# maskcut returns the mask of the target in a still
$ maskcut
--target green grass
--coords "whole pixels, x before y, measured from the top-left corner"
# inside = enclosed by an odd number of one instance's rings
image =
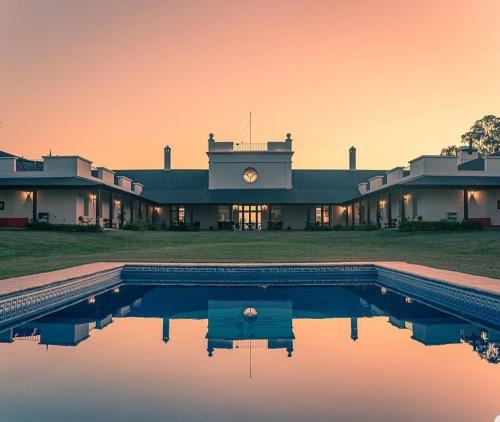
[[[96,261],[200,262],[301,262],[377,260],[404,261],[464,272],[500,278],[500,261],[499,257],[500,231],[459,232],[455,233],[402,233],[394,231],[359,232],[202,232],[149,232],[107,231],[101,234],[87,233],[42,232],[18,230],[0,230],[0,279],[58,269]]]

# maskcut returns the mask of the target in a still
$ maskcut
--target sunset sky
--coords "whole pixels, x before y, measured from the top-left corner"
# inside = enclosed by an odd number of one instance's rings
[[[347,168],[347,150],[352,144],[358,148],[358,168],[391,168],[419,155],[439,153],[440,147],[459,142],[460,135],[485,114],[500,114],[500,0],[440,0],[222,1],[0,0],[0,149],[33,158],[48,154],[79,154],[109,168],[161,168],[163,145],[172,146],[174,168],[206,168],[207,133],[214,132],[217,140],[248,140],[248,112],[253,112],[253,141],[258,142],[283,138],[289,130],[294,140],[294,168]]]

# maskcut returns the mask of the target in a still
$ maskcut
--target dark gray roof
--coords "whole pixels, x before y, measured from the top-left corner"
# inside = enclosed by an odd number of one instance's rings
[[[134,192],[125,192],[118,187],[111,186],[98,181],[91,180],[80,177],[27,177],[5,178],[0,177],[0,189],[30,189],[43,188],[47,189],[60,188],[99,188],[103,190],[112,191],[121,194],[137,197],[143,195],[138,195]],[[145,198],[146,201],[149,198]]]
[[[17,158],[16,167],[16,171],[43,171],[43,161],[38,161],[26,159],[4,151],[0,151],[0,158]]]
[[[500,177],[490,176],[462,176],[459,175],[455,176],[422,176],[406,181],[399,182],[398,185],[411,186],[427,186],[446,187],[450,186],[463,187],[500,187]]]
[[[478,157],[478,158],[468,161],[459,165],[458,166],[458,170],[466,170],[479,171],[483,171],[485,167],[484,166],[484,160],[482,157]]]
[[[36,186],[45,187],[70,187],[93,186],[98,186],[99,183],[80,177],[37,177],[39,178],[31,177],[18,177],[14,178],[0,178],[0,187],[38,187]]]
[[[159,203],[166,204],[197,204],[210,203],[214,204],[259,203],[273,204],[288,203],[302,203],[329,204],[342,203],[360,195],[356,185],[378,175],[384,175],[386,170],[292,170],[292,189],[222,189],[212,190],[208,189],[208,170],[116,170],[116,174],[128,177],[144,185],[143,196]]]

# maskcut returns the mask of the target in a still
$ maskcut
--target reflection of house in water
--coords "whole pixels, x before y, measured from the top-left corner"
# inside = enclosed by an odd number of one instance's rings
[[[170,339],[170,320],[183,319],[208,320],[207,349],[210,357],[218,349],[233,349],[250,347],[260,347],[286,350],[291,357],[294,347],[293,319],[309,319],[340,318],[350,321],[350,334],[353,341],[363,338],[358,329],[358,318],[387,316],[394,327],[411,330],[413,339],[426,345],[437,345],[466,342],[482,357],[491,362],[498,362],[500,335],[499,331],[483,328],[441,311],[372,284],[366,285],[323,287],[270,287],[266,288],[250,287],[161,287],[138,285],[128,285],[112,290],[17,327],[0,331],[0,342],[9,342],[17,340],[30,340],[53,345],[75,345],[88,337],[93,329],[103,329],[116,317],[163,318],[162,340],[167,343]]]
[[[274,301],[268,300],[244,301],[208,300],[208,318],[207,347],[208,355],[212,356],[215,349],[227,349],[251,347],[266,347],[270,349],[285,348],[290,358],[293,351],[293,341],[294,337],[292,323],[293,314],[291,301]]]
[[[135,286],[124,288],[116,288],[78,303],[17,327],[8,329],[0,333],[0,342],[10,342],[24,340],[36,341],[45,345],[75,346],[89,337],[90,333],[93,329],[102,329],[111,324],[114,316],[125,316],[135,306],[139,306],[141,298],[150,288]]]

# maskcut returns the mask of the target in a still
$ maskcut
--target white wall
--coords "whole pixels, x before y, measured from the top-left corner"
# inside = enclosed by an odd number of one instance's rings
[[[255,152],[209,153],[209,189],[243,189],[284,188],[288,189],[292,187],[291,158],[293,152]],[[248,183],[243,178],[243,171],[250,167],[258,171],[258,177],[254,183]]]

